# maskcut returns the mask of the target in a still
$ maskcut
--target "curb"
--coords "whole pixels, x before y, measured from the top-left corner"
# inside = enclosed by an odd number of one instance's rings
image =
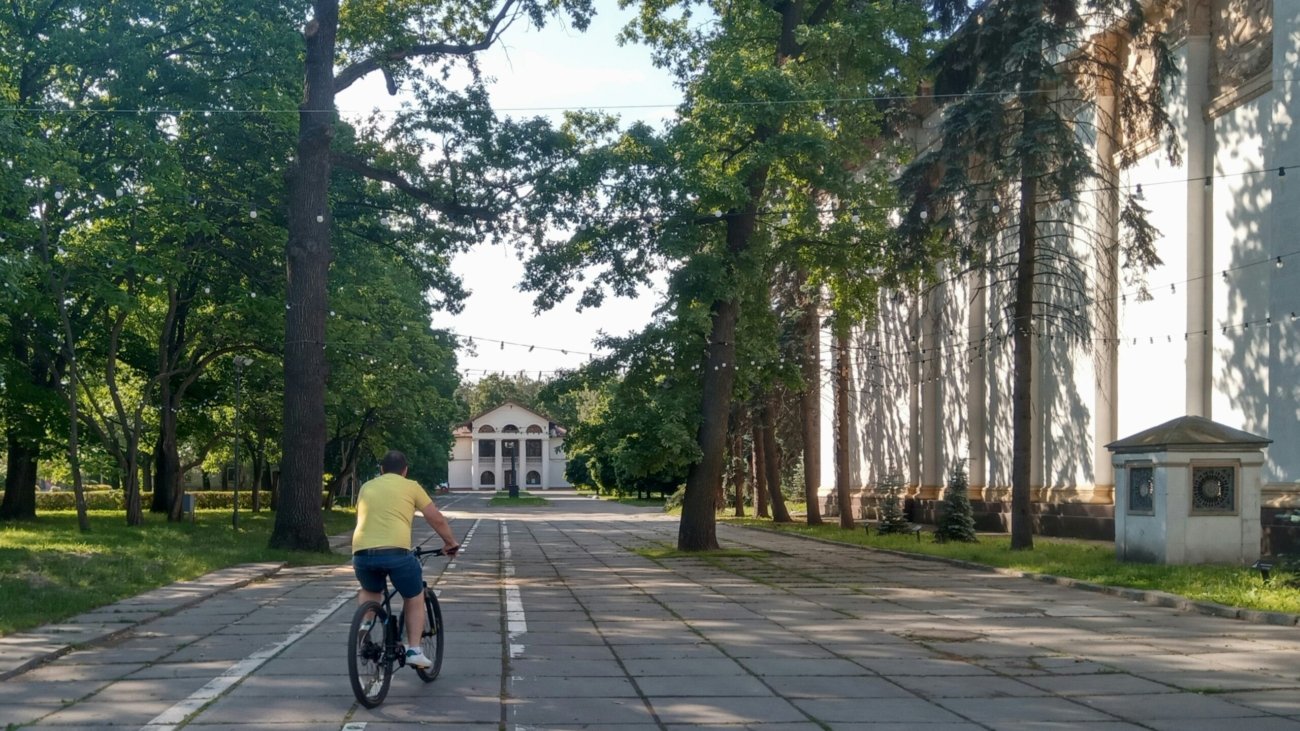
[[[1174,609],[1185,612],[1260,624],[1280,626],[1295,626],[1300,624],[1300,615],[1288,613],[1242,608],[1193,599],[1165,592],[1099,584],[1072,578],[991,566],[958,559],[838,542],[822,538],[756,526],[729,526],[738,528],[788,536],[830,545],[842,546],[920,560],[947,564],[969,569],[1034,580],[1045,583],[1114,596],[1136,602]]]
[[[283,562],[244,564],[223,568],[190,580],[176,582],[115,603],[98,607],[64,621],[42,626],[30,631],[0,636],[0,682],[56,659],[80,647],[99,645],[125,635],[141,625],[156,618],[169,616],[218,595],[267,578],[279,572],[287,564]],[[200,589],[185,599],[167,600],[170,605],[156,612],[138,612],[140,617],[97,632],[90,623],[86,625],[87,630],[74,641],[61,642],[55,638],[60,632],[71,633],[76,630],[62,628],[78,625],[78,618],[112,612],[114,606],[137,604],[153,595],[162,595],[193,587]],[[10,665],[12,654],[21,658],[16,665]],[[35,646],[39,648],[28,652],[23,652],[23,646]],[[237,574],[232,580],[222,574]],[[10,648],[17,648],[16,652],[4,652]]]

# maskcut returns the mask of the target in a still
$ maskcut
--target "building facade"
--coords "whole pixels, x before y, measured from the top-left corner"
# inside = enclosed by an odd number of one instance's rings
[[[1181,74],[1169,107],[1183,153],[1180,165],[1171,165],[1156,141],[1097,134],[1092,141],[1099,169],[1113,176],[1114,188],[1082,193],[1059,218],[1093,234],[1075,236],[1083,298],[1070,305],[1090,321],[1086,337],[1071,336],[1045,320],[1034,334],[1032,491],[1038,532],[1103,538],[1113,535],[1115,478],[1106,444],[1182,415],[1200,416],[1273,440],[1263,467],[1262,519],[1300,504],[1300,451],[1289,448],[1300,438],[1300,176],[1300,143],[1290,132],[1300,112],[1295,73],[1300,60],[1300,4],[1265,0],[1186,0],[1152,5],[1167,20]],[[887,474],[900,474],[908,485],[913,519],[927,520],[955,464],[964,463],[983,528],[1006,528],[1011,485],[1011,343],[1004,314],[1009,285],[979,272],[955,276],[921,292],[884,294],[878,319],[858,326],[850,344],[851,484],[856,486],[854,512],[872,504],[875,485]],[[1162,264],[1137,283],[1115,265],[1114,245],[1120,238],[1114,191],[1141,194],[1162,237],[1157,247]],[[834,510],[833,415],[824,407],[821,451],[824,505]],[[1114,115],[1114,99],[1099,95],[1082,114],[1094,120]],[[832,392],[829,334],[823,334],[823,394]],[[1138,164],[1121,170],[1117,164],[1121,151],[1137,153]],[[1130,59],[1129,73],[1141,73],[1141,59]]]
[[[564,451],[565,428],[545,416],[512,401],[508,401],[452,428],[454,441],[450,459],[448,487],[453,490],[505,490],[513,483],[523,490],[541,490],[572,487],[565,478],[566,457]]]

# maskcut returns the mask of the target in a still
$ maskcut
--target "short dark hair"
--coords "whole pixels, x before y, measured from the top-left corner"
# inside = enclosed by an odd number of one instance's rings
[[[389,450],[383,457],[380,463],[381,471],[386,474],[392,473],[399,474],[408,467],[408,463],[404,454],[397,450]]]

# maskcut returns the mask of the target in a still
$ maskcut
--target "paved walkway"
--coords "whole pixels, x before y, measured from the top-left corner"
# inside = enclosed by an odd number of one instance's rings
[[[440,589],[449,633],[443,676],[430,686],[401,671],[385,704],[371,711],[358,707],[350,696],[343,657],[352,583],[348,569],[289,569],[138,625],[105,646],[79,649],[0,683],[0,722],[47,728],[252,729],[381,731],[429,724],[458,729],[667,731],[681,729],[850,730],[1063,729],[1300,729],[1300,629],[1196,614],[1012,576],[720,525],[719,538],[741,555],[651,560],[637,550],[675,543],[676,521],[650,512],[566,495],[544,508],[492,510],[476,495],[447,500],[457,534],[469,536],[467,553],[451,562],[431,559],[425,572]]]

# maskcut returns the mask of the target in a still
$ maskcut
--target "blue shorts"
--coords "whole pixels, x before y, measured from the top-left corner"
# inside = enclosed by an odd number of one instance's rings
[[[386,588],[385,579],[389,578],[402,597],[408,599],[418,596],[423,592],[422,569],[420,562],[412,553],[406,552],[378,555],[353,555],[354,572],[363,589],[370,592],[383,593]]]

